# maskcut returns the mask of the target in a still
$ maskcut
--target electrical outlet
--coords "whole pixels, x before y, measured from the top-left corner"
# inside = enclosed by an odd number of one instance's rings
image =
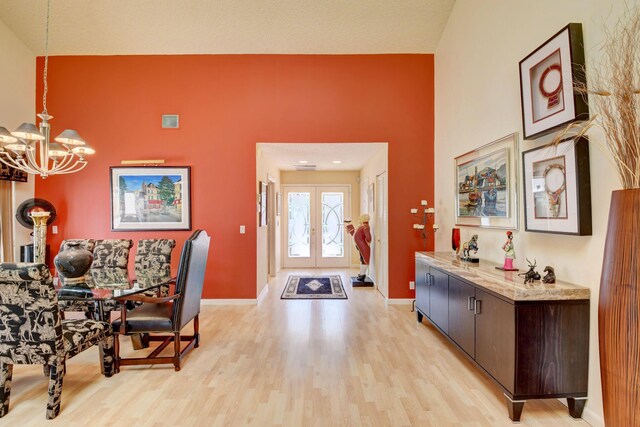
[[[414,290],[415,288],[415,283],[414,281],[410,281],[409,284],[409,286],[410,290]]]
[[[244,225],[240,225],[240,234],[245,234],[245,232],[246,230]]]

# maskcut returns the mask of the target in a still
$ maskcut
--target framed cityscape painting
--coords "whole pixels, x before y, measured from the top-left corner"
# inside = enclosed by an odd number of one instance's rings
[[[592,235],[589,159],[589,144],[585,136],[577,139],[567,139],[556,145],[548,145],[523,152],[525,230],[559,234]]]
[[[582,31],[582,25],[578,23],[571,23],[561,30],[519,63],[524,140],[533,139],[551,132],[571,122],[589,119],[589,109],[585,98],[574,88],[584,86],[586,81],[584,72],[585,60]]]
[[[484,146],[455,158],[455,224],[461,226],[474,226],[491,228],[518,229],[518,214],[517,205],[518,201],[517,170],[517,134],[514,133]]]
[[[111,225],[112,231],[177,230],[191,230],[190,185],[190,167],[110,167],[111,183]]]

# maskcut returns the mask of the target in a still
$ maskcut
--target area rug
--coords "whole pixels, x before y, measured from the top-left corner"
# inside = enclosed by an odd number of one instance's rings
[[[287,283],[280,299],[348,299],[343,286],[340,275],[326,276],[305,276],[289,275]]]

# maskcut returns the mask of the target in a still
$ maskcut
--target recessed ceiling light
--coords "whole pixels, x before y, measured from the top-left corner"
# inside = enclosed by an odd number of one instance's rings
[[[306,164],[309,162],[305,160],[300,160],[299,163],[302,164]]]
[[[333,163],[336,164],[340,164],[343,162],[339,160],[334,160]]]

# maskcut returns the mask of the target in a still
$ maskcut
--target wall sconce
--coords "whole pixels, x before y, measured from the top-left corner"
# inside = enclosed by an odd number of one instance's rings
[[[427,200],[421,200],[422,211],[422,215],[421,222],[413,224],[413,229],[421,231],[421,236],[424,241],[425,246],[425,250],[426,250],[428,234],[431,231],[436,232],[439,228],[438,224],[433,223],[430,230],[428,227],[428,220],[435,215],[435,209],[425,207],[428,205]],[[413,215],[419,218],[419,209],[413,207],[410,211]]]

